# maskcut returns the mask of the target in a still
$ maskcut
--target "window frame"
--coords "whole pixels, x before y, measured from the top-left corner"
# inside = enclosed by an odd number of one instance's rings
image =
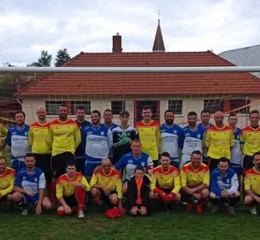
[[[172,110],[173,111],[175,115],[183,115],[183,100],[181,99],[170,99],[172,100],[168,100],[168,109]],[[175,107],[172,107],[172,105],[175,100]],[[177,108],[181,108],[181,111],[176,111],[180,109]],[[178,106],[179,105],[181,106]]]

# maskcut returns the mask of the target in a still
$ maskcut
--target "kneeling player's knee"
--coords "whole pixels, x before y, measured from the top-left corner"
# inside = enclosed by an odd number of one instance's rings
[[[59,216],[63,216],[66,215],[65,211],[63,206],[60,206],[59,208],[58,206],[57,213]]]
[[[239,191],[237,191],[233,194],[235,198],[236,197],[240,197],[240,195],[241,195]]]
[[[13,202],[20,202],[23,198],[22,194],[18,192],[14,192],[16,193],[12,194],[11,198]]]
[[[254,200],[251,196],[247,195],[246,197],[245,195],[244,202],[246,204],[250,204],[254,202]]]
[[[181,200],[181,195],[182,194],[178,193],[176,194],[175,195],[173,200],[175,201],[178,202]]]
[[[52,208],[52,204],[50,200],[49,199],[45,197],[42,204],[45,209],[51,209]]]
[[[201,192],[202,199],[203,197],[204,199],[208,197],[209,195],[209,190],[207,189],[203,189]]]
[[[110,203],[113,205],[117,205],[118,203],[118,198],[117,194],[112,194],[109,199],[110,199]]]

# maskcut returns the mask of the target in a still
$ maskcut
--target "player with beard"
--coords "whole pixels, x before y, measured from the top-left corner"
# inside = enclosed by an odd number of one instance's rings
[[[183,201],[188,203],[187,208],[186,206],[186,211],[191,211],[194,203],[196,203],[196,210],[199,214],[203,211],[201,206],[208,197],[209,193],[209,170],[207,166],[201,162],[202,158],[201,152],[197,150],[191,154],[191,162],[184,165],[181,170],[180,177],[181,185],[182,189],[180,193]]]
[[[113,115],[112,110],[108,109],[106,109],[103,114],[104,121],[104,125],[108,127],[111,131],[112,133],[113,129],[114,129],[118,127],[118,125],[114,123],[113,123],[112,119],[113,121]],[[112,162],[116,161],[114,159],[114,146],[112,146],[112,148],[110,150],[109,154],[109,158]]]
[[[211,174],[210,179],[210,196],[209,200],[213,205],[211,212],[216,212],[218,209],[218,204],[221,203],[225,204],[228,208],[229,213],[233,214],[234,210],[233,206],[238,203],[240,199],[239,186],[239,181],[236,173],[234,169],[230,168],[229,167],[229,160],[224,157],[219,159],[218,168],[214,169]]]
[[[66,173],[66,162],[71,161],[75,161],[75,157],[74,154],[76,149],[79,145],[81,141],[81,133],[77,123],[73,120],[67,117],[68,113],[68,109],[67,105],[61,104],[58,109],[59,118],[51,122],[49,126],[49,132],[47,142],[52,149],[52,153],[51,166],[53,173],[52,193],[56,192],[56,186],[57,178],[61,176],[62,174]],[[56,201],[55,194],[53,197],[54,201]]]
[[[160,125],[160,154],[164,152],[168,152],[170,154],[171,164],[177,168],[179,167],[179,152],[181,148],[182,150],[183,144],[183,132],[180,126],[174,124],[174,112],[171,110],[166,110],[164,114],[165,123]]]
[[[133,127],[128,124],[130,116],[130,113],[127,111],[122,111],[119,115],[120,121],[120,125],[112,130],[114,154],[112,164],[116,164],[123,155],[131,151],[131,142],[134,140],[139,138],[137,130]]]
[[[187,116],[188,126],[184,127],[183,130],[183,136],[184,140],[183,141],[182,156],[180,165],[181,169],[183,165],[190,161],[192,152],[197,150],[201,152],[202,152],[203,141],[204,133],[204,129],[197,126],[197,113],[192,111],[193,112],[189,112]]]
[[[48,198],[44,196],[44,192],[46,184],[45,177],[43,171],[35,166],[36,161],[33,153],[27,153],[25,156],[25,163],[26,167],[21,169],[17,174],[14,185],[14,193],[12,194],[12,198],[13,202],[17,203],[22,206],[23,210],[22,211],[22,215],[27,215],[28,213],[27,207],[27,203],[33,203],[36,208],[36,214],[41,216],[42,212],[42,207],[48,209],[52,208],[52,204]]]
[[[92,176],[94,169],[100,165],[103,158],[108,158],[109,154],[109,152],[113,144],[112,134],[110,129],[106,126],[105,125],[100,123],[101,117],[101,113],[97,110],[95,110],[91,112],[91,125],[85,127],[82,132],[82,145],[85,149],[86,158],[85,171],[85,175],[89,181]]]
[[[75,152],[76,162],[77,171],[82,173],[83,175],[85,172],[85,150],[81,143],[80,143]],[[85,107],[83,106],[77,106],[76,111],[76,122],[78,125],[82,133],[83,128],[91,124],[90,122],[85,120]]]
[[[245,186],[246,195],[244,199],[244,203],[248,205],[250,208],[251,215],[252,214],[257,214],[256,208],[256,204],[259,204],[260,202],[260,152],[257,152],[253,154],[253,161],[254,167],[248,170],[245,174],[244,184]]]
[[[225,125],[223,122],[224,118],[224,114],[219,111],[214,114],[215,125],[208,128],[205,134],[205,146],[207,147],[209,160],[208,164],[210,171],[211,171],[216,168],[218,164],[218,160],[222,157],[225,157],[230,160],[231,156],[231,151],[234,144],[234,134],[233,129],[229,126]]]
[[[258,110],[253,110],[249,113],[249,117],[250,125],[245,127],[241,130],[241,134],[240,139],[242,151],[244,155],[243,158],[242,163],[243,161],[243,165],[242,167],[244,172],[253,167],[254,166],[253,161],[253,154],[260,151],[260,127],[259,125],[260,115]]]
[[[2,146],[2,150],[7,145],[11,147],[11,166],[17,173],[21,168],[25,167],[24,158],[25,160],[24,155],[25,157],[26,153],[30,152],[30,148],[28,136],[29,134],[29,125],[25,124],[25,113],[22,111],[18,111],[15,113],[15,117],[16,125],[8,129],[7,136]]]
[[[200,120],[201,118],[201,123],[198,124],[198,127],[203,129],[206,133],[206,130],[210,127],[214,125],[209,122],[211,117],[210,113],[211,112],[205,109],[201,111]],[[203,148],[203,163],[208,164],[207,148],[204,145]]]
[[[40,168],[44,173],[45,174],[46,184],[47,182],[46,187],[49,199],[50,198],[52,197],[52,181],[51,160],[51,152],[52,152],[51,148],[47,143],[48,133],[50,124],[46,119],[47,112],[45,107],[39,106],[36,113],[38,117],[38,121],[37,121],[30,125],[29,138],[29,142],[36,161],[36,167]]]

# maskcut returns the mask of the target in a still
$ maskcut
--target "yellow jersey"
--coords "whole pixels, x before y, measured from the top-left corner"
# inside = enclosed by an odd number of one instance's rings
[[[73,179],[69,179],[67,175],[68,174],[64,174],[58,178],[58,179],[56,187],[56,197],[59,198],[63,197],[67,197],[71,196],[75,194],[75,187],[71,184],[74,182],[80,183],[86,186],[86,191],[90,191],[90,186],[85,177],[80,173],[76,172],[74,177]]]
[[[142,121],[141,121],[136,124],[136,128],[138,132],[139,138],[142,145],[142,151],[149,155],[152,159],[153,160],[158,160],[159,156],[159,152],[160,132],[160,124],[157,122],[153,120],[148,124],[147,124]]]
[[[74,154],[76,149],[81,142],[81,133],[77,123],[73,120],[72,119],[68,119],[64,122],[63,122],[58,119],[52,121],[49,126],[49,134],[47,140],[50,147],[52,147],[52,156],[57,156],[55,155],[61,154],[65,152],[70,152]]]
[[[90,187],[93,188],[96,184],[104,186],[110,190],[108,191],[116,191],[118,195],[118,198],[122,199],[122,186],[121,175],[116,169],[112,168],[109,174],[105,174],[104,170],[102,168],[100,171],[94,172],[90,182]]]
[[[254,167],[246,171],[244,180],[245,190],[251,190],[254,194],[259,195],[260,195],[260,172],[256,171],[256,170]]]
[[[0,145],[1,145],[3,140],[7,135],[7,130],[1,122],[0,125]],[[0,156],[2,156],[2,152],[0,150]]]
[[[51,149],[51,148],[47,143],[49,135],[49,129],[50,123],[48,122],[44,124],[38,123],[40,122],[36,122],[30,125],[29,136],[29,143],[31,147],[33,153],[40,154],[50,154],[52,150]]]
[[[194,169],[192,166],[191,162],[184,165],[181,170],[180,177],[181,183],[181,187],[186,187],[184,186],[192,187],[196,187],[200,185],[201,184],[205,184],[208,186],[209,186],[210,176],[208,166],[202,163],[201,163],[199,167],[200,168]]]
[[[171,189],[174,194],[179,193],[180,189],[181,189],[179,173],[178,169],[173,166],[169,166],[168,170],[166,171],[164,171],[161,165],[160,165],[153,170],[151,176],[152,181],[150,185],[151,192],[152,191],[156,188]]]
[[[233,129],[229,126],[226,125],[222,128],[217,128],[216,126],[212,126],[208,128],[205,134],[205,145],[208,149],[207,156],[213,159],[218,159],[222,157],[225,157],[229,159],[231,158],[231,148],[233,147],[235,139],[234,138],[234,134]]]
[[[2,196],[4,196],[12,192],[14,187],[14,183],[16,175],[16,173],[14,169],[7,167],[4,174],[0,175],[0,192]]]
[[[254,153],[260,151],[260,125],[259,127],[255,129],[250,126],[247,126],[242,129],[241,130],[240,139],[240,143],[243,150],[243,154],[250,156],[253,156]]]

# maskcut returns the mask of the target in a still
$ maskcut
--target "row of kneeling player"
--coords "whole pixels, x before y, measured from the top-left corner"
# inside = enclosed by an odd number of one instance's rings
[[[145,173],[145,169],[140,166],[136,167],[133,175],[126,185],[126,200],[124,204],[122,201],[123,196],[121,174],[112,165],[110,159],[103,159],[100,167],[95,170],[95,171],[89,183],[81,173],[76,172],[76,167],[74,161],[67,163],[66,174],[59,177],[56,187],[56,201],[52,201],[47,197],[45,197],[45,187],[46,183],[44,174],[41,169],[35,167],[35,159],[33,153],[28,153],[25,157],[25,161],[26,167],[20,170],[16,173],[13,169],[7,167],[6,159],[0,156],[0,200],[7,200],[11,207],[14,203],[22,208],[22,215],[28,215],[27,204],[32,203],[35,207],[36,215],[42,214],[42,208],[51,209],[54,203],[58,203],[57,212],[60,215],[65,215],[76,211],[78,218],[84,218],[84,205],[89,191],[92,199],[97,206],[104,206],[107,208],[117,208],[120,215],[125,212],[124,206],[128,214],[134,216],[139,215],[146,216],[151,214],[152,210],[152,201],[156,204],[170,208],[171,204],[180,202],[187,205],[186,210],[190,212],[195,204],[196,211],[201,214],[203,204],[209,199],[212,212],[216,212],[219,204],[225,205],[230,213],[234,213],[234,205],[240,201],[239,181],[235,172],[232,168],[229,168],[229,160],[225,158],[219,159],[218,167],[210,174],[207,166],[201,162],[201,153],[198,151],[194,151],[191,158],[191,162],[186,164],[181,170],[180,175],[177,168],[170,165],[170,155],[166,152],[161,155],[161,165],[153,169],[150,176]],[[254,167],[247,171],[244,180],[244,187],[245,193],[244,200],[245,204],[249,205],[251,214],[256,214],[255,204],[260,202],[260,152],[254,153]]]

